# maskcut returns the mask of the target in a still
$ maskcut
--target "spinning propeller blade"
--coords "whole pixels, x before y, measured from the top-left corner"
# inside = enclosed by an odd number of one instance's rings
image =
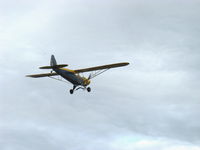
[[[88,80],[90,80],[92,76],[91,73],[88,77]]]

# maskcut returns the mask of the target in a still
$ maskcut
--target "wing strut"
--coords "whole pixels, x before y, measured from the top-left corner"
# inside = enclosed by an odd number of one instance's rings
[[[111,68],[109,68],[102,70],[98,70],[91,73],[90,75],[90,79],[94,78],[99,75],[110,69]]]
[[[50,76],[48,76],[49,78],[59,81],[67,83],[70,83],[68,82],[61,77],[60,79],[58,75],[58,78]]]

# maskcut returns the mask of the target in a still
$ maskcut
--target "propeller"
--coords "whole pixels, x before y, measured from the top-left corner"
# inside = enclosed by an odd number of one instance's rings
[[[88,76],[88,80],[90,80],[92,78],[92,74],[91,74]]]

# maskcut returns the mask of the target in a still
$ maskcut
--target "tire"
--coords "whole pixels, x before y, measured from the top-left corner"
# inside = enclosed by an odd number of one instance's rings
[[[70,90],[70,94],[73,94],[73,90],[71,88]]]
[[[87,89],[88,92],[91,92],[91,88],[89,86]]]

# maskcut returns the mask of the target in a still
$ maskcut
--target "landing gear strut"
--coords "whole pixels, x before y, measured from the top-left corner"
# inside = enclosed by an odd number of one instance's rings
[[[87,87],[79,87],[76,89],[77,86],[73,86],[73,89],[70,89],[69,93],[70,91],[70,94],[73,94],[75,89],[77,90],[81,89],[85,90],[86,88],[88,92],[91,92],[91,88],[89,87],[85,88]]]
[[[70,94],[73,94],[74,90],[76,87],[77,86],[73,86],[73,89],[70,89]]]

